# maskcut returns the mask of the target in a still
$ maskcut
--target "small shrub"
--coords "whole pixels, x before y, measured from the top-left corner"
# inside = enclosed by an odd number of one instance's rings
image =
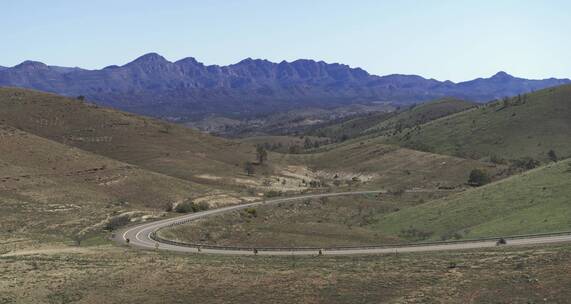
[[[273,197],[277,197],[282,195],[282,192],[280,191],[272,190],[267,192],[266,191],[265,196],[269,198]]]
[[[468,184],[478,187],[489,183],[491,180],[489,176],[484,170],[479,169],[475,169],[470,172],[470,173]]]
[[[392,189],[388,191],[388,194],[396,196],[401,196],[406,192],[405,189],[401,188],[395,188],[397,189]]]
[[[550,150],[547,154],[548,157],[551,161],[556,162],[558,161],[558,157],[555,151],[554,150]]]
[[[405,229],[401,230],[400,236],[406,238],[418,240],[425,240],[429,238],[434,234],[430,231],[426,231],[414,228],[415,227],[410,227],[409,229]]]
[[[253,208],[249,207],[251,208],[246,208],[245,211],[248,215],[252,217],[256,217],[258,216],[257,211],[257,209]]]
[[[494,163],[495,164],[507,164],[507,162],[506,160],[502,158],[497,155],[494,154],[490,156],[490,162]]]
[[[255,170],[254,166],[252,162],[245,162],[244,165],[244,169],[247,175],[250,176],[254,175],[255,174]]]
[[[104,229],[112,231],[117,229],[128,224],[130,220],[129,216],[125,215],[118,215],[120,216],[111,217],[107,222]]]

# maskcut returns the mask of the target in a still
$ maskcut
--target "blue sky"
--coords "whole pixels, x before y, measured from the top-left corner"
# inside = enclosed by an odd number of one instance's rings
[[[61,0],[3,0],[0,4],[0,66],[12,66],[26,59],[37,60],[54,65],[100,68],[113,64],[123,64],[147,52],[157,52],[172,61],[191,56],[204,63],[226,65],[248,57],[278,61],[305,58],[344,63],[381,75],[396,73],[421,75],[428,78],[458,81],[491,75],[500,70],[526,78],[571,77],[571,1],[527,1],[523,0],[469,1],[440,0],[358,1],[315,0],[311,1],[233,0],[172,1],[122,0],[73,1]]]

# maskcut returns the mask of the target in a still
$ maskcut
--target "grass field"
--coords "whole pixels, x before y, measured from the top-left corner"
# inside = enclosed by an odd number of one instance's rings
[[[84,247],[56,247],[19,250],[0,256],[0,303],[190,303],[433,303],[566,303],[570,296],[571,246],[540,248],[506,248],[483,252],[477,251],[464,252],[344,257],[233,257],[198,255],[179,255],[137,251],[105,245]],[[0,244],[0,253],[10,249],[11,244]]]
[[[398,233],[403,230],[412,229],[429,233],[433,239],[456,235],[467,237],[496,236],[571,230],[571,161],[567,160],[531,171],[485,186],[413,207],[380,218],[376,228],[387,233]]]

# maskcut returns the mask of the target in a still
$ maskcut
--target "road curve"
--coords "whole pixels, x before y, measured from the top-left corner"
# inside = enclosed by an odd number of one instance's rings
[[[180,224],[215,214],[219,214],[255,206],[312,198],[366,194],[386,193],[385,189],[375,191],[360,191],[333,193],[315,194],[264,201],[220,208],[142,224],[124,229],[115,234],[113,239],[120,244],[127,244],[131,247],[139,249],[165,250],[176,252],[236,255],[251,255],[255,254],[262,255],[317,255],[320,250],[298,248],[273,250],[269,249],[259,250],[254,254],[254,250],[234,249],[204,248],[200,249],[193,247],[157,242],[152,238],[152,234],[162,228]],[[423,244],[413,244],[386,246],[375,246],[349,247],[333,249],[324,249],[320,251],[325,255],[349,255],[403,253],[411,252],[447,251],[497,247],[497,239],[486,239],[481,240],[450,242],[439,242]],[[511,237],[506,237],[507,244],[502,246],[515,246],[549,244],[571,242],[571,232]]]

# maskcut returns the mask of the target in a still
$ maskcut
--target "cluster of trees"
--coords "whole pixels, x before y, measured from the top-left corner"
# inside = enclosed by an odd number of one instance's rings
[[[209,209],[209,206],[207,202],[204,202],[196,203],[191,200],[187,200],[187,201],[180,203],[176,206],[174,210],[179,213],[187,213],[204,211]]]
[[[518,159],[509,160],[502,158],[497,155],[493,154],[494,155],[490,155],[490,162],[497,164],[505,165],[509,164],[510,170],[515,171],[525,171],[533,169],[538,167],[542,164],[540,161],[530,157],[525,157]],[[547,158],[552,162],[556,162],[560,159],[556,152],[552,149],[546,153]]]
[[[502,102],[498,102],[502,107],[498,110],[500,110],[513,106],[521,105],[526,103],[528,98],[527,94],[523,94],[522,96],[521,94],[513,98],[505,97],[500,101]]]

